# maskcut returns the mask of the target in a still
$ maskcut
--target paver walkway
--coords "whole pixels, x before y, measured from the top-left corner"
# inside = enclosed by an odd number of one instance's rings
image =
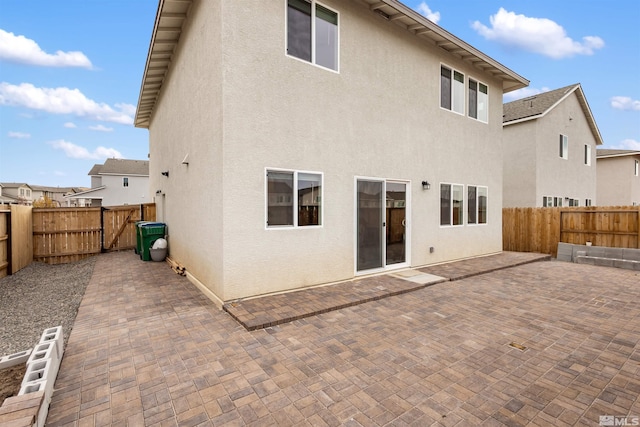
[[[632,423],[640,414],[640,275],[634,271],[552,261],[531,263],[421,289],[255,331],[248,331],[228,314],[219,310],[184,277],[176,275],[165,263],[142,262],[131,252],[100,254],[67,345],[49,411],[47,426],[158,426],[285,425],[373,426],[377,425],[598,426],[603,415]]]
[[[304,318],[416,290],[449,280],[456,280],[527,263],[550,259],[549,255],[534,253],[504,252],[502,253],[466,260],[437,265],[416,270],[410,269],[387,274],[356,279],[332,285],[300,290],[292,292],[244,300],[225,304],[223,308],[249,331],[285,323]]]

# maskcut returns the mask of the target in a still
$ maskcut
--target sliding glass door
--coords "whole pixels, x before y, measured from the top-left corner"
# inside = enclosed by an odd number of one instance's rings
[[[356,268],[358,272],[377,269],[384,269],[390,266],[397,267],[407,263],[407,186],[407,182],[389,181],[381,179],[361,178],[356,181],[356,253]]]

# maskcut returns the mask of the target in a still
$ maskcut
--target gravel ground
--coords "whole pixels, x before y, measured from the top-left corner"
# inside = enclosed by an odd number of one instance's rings
[[[92,257],[69,264],[51,265],[38,262],[33,262],[15,274],[0,279],[0,357],[32,348],[37,344],[44,330],[53,327],[62,326],[66,344],[85,290],[90,280],[97,257]]]

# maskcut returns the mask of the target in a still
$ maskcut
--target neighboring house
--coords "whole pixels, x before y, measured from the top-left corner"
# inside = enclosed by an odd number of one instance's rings
[[[503,199],[504,207],[584,206],[596,204],[596,184],[597,178],[595,160],[596,147],[602,144],[601,136],[580,84],[575,84],[504,104],[504,127],[503,138],[504,168]]]
[[[247,0],[189,1],[160,1],[148,53],[134,125],[150,130],[150,190],[156,194],[157,219],[168,224],[170,257],[185,266],[189,279],[212,299],[219,302],[340,281],[364,275],[495,253],[502,251],[502,94],[527,86],[528,81],[396,0],[257,1]]]
[[[10,204],[18,204],[31,206],[33,202],[33,188],[26,183],[0,183],[2,188],[1,197],[3,203]]]
[[[70,194],[65,196],[66,206],[93,207],[149,203],[149,161],[139,160],[117,159],[113,158],[106,160],[104,164],[95,164],[88,174],[91,178],[91,189]]]
[[[597,191],[598,204],[601,206],[615,206],[640,205],[640,150],[597,149],[597,172],[598,176]]]
[[[74,193],[74,188],[70,187],[51,187],[47,186],[31,185],[32,191],[32,198],[34,202],[43,200],[47,198],[53,202],[58,207],[67,205],[67,202],[64,196],[70,193]]]

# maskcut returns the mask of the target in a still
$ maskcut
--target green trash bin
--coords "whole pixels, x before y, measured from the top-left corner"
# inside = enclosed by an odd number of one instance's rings
[[[141,250],[140,254],[143,261],[151,261],[150,250],[153,244],[156,240],[165,236],[166,225],[164,223],[154,222],[147,222],[139,225],[141,244]]]
[[[142,259],[142,240],[141,236],[140,225],[151,222],[149,221],[136,221],[135,224],[136,244],[135,253],[139,255]]]

